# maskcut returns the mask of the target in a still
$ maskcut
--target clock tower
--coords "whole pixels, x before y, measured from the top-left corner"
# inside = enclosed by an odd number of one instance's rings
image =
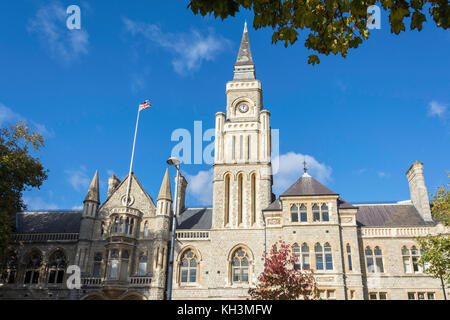
[[[264,224],[262,212],[271,202],[272,198],[271,138],[270,117],[270,112],[263,109],[262,89],[261,82],[255,77],[255,67],[251,53],[247,28],[246,22],[237,58],[234,68],[234,78],[226,84],[226,91],[227,101],[226,114],[219,111],[216,115],[215,151],[213,193],[213,228],[261,228]]]

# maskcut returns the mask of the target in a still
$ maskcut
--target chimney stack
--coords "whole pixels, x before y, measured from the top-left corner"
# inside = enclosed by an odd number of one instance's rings
[[[413,204],[419,213],[425,221],[432,221],[431,209],[430,208],[430,203],[427,190],[424,179],[423,168],[423,163],[416,161],[409,169],[406,174],[409,184],[410,192],[411,196],[411,200]]]
[[[180,214],[184,211],[185,207],[186,190],[187,188],[188,183],[185,177],[180,174],[180,185],[178,191],[179,191],[178,200],[177,198],[178,211]]]
[[[108,180],[108,187],[107,198],[109,198],[114,191],[118,186],[120,184],[120,180],[113,174]]]

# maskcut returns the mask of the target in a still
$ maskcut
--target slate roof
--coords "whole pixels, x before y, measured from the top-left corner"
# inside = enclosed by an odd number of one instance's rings
[[[16,214],[16,233],[74,233],[79,232],[82,213],[82,211],[49,211],[45,212],[21,212]]]
[[[360,226],[377,227],[384,227],[423,226],[434,225],[436,222],[425,222],[413,205],[402,205],[387,204],[383,205],[355,205],[359,208],[356,216],[358,225]]]
[[[211,229],[212,225],[212,208],[186,208],[177,218],[177,230],[207,230]]]
[[[251,53],[247,28],[247,23],[245,22],[243,34],[239,50],[237,59],[235,65],[235,66],[250,65],[254,66],[254,64]]]
[[[338,198],[338,205],[340,209],[356,209],[358,208],[353,205],[347,202],[343,199],[342,198]]]
[[[278,199],[277,199],[274,201],[265,209],[262,211],[280,211],[282,209],[281,205],[281,201]]]
[[[339,195],[332,191],[323,185],[311,176],[304,174],[301,178],[296,181],[291,187],[280,196],[299,196],[332,195]]]

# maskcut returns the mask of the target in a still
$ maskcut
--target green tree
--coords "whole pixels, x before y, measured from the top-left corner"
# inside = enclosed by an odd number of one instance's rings
[[[30,151],[37,151],[44,146],[44,140],[41,134],[32,131],[25,122],[21,121],[14,125],[12,125],[8,128],[1,128],[0,131],[0,258],[5,255],[13,228],[15,213],[27,209],[22,199],[22,193],[25,191],[35,187],[39,188],[47,177],[48,170],[45,170],[39,159],[32,156]]]
[[[429,236],[418,238],[417,240],[421,246],[422,250],[422,256],[419,263],[426,265],[425,272],[432,276],[432,277],[440,279],[445,300],[447,299],[445,289],[450,282],[450,239],[447,232],[446,234],[429,235]],[[450,182],[446,186],[439,187],[436,193],[432,195],[432,213],[435,219],[441,222],[446,227],[450,227]],[[450,174],[448,176],[450,179]]]
[[[306,29],[304,43],[305,47],[318,53],[326,55],[340,53],[345,59],[349,48],[356,48],[365,40],[369,39],[369,32],[367,28],[367,11],[368,7],[377,3],[389,13],[389,22],[391,33],[398,34],[405,30],[405,18],[410,18],[409,25],[410,29],[420,31],[428,16],[432,18],[437,26],[446,29],[450,27],[450,5],[448,0],[343,0],[191,0],[188,6],[193,13],[202,15],[213,14],[215,18],[220,17],[222,20],[230,16],[234,16],[242,8],[252,11],[254,15],[253,25],[255,29],[271,26],[273,30],[272,43],[283,41],[286,47],[295,43],[299,38],[299,31]],[[309,55],[308,63],[315,64],[321,62],[316,54]]]

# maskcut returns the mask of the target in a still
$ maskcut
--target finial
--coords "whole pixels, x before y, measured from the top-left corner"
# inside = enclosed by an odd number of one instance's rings
[[[249,32],[247,30],[247,23],[245,19],[244,28],[244,33],[245,33]]]
[[[303,163],[304,165],[304,173],[307,173],[307,168],[306,164],[307,166],[306,160],[305,158]]]

